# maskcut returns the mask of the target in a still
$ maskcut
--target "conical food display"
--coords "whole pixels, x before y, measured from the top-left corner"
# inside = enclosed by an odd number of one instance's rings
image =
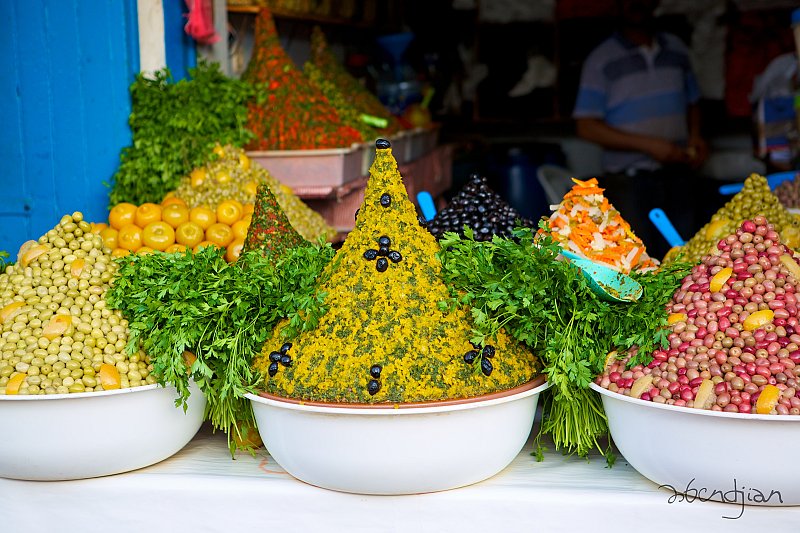
[[[247,147],[253,150],[286,150],[346,148],[362,140],[358,131],[344,124],[334,108],[320,91],[307,80],[281,46],[271,13],[267,8],[262,8],[256,18],[255,27],[255,40],[252,57],[241,79],[254,85],[263,93],[249,103],[248,127],[255,135],[255,139]]]
[[[323,217],[311,208],[292,192],[291,188],[282,184],[259,164],[252,161],[242,149],[230,146],[214,148],[217,158],[203,166],[195,169],[181,180],[179,187],[174,191],[174,195],[184,201],[189,208],[206,207],[215,210],[218,204],[225,200],[235,200],[244,204],[254,204],[259,185],[266,184],[292,225],[305,239],[313,241],[320,237],[331,240],[337,232],[326,223]]]
[[[470,397],[515,387],[531,380],[541,367],[532,354],[500,330],[491,342],[479,347],[470,344],[471,326],[469,314],[463,309],[443,310],[439,304],[449,299],[449,290],[442,280],[437,241],[419,222],[414,206],[409,199],[388,141],[378,140],[376,156],[354,229],[320,277],[327,310],[315,328],[287,340],[280,335],[285,323],[280,323],[254,363],[265,377],[265,392],[296,399],[345,403],[416,402]]]
[[[765,177],[753,173],[745,180],[743,188],[712,216],[710,221],[706,224],[680,248],[669,254],[665,261],[671,261],[677,254],[681,254],[682,261],[697,262],[713,250],[720,239],[735,232],[744,220],[752,219],[758,216],[766,217],[781,236],[782,241],[791,248],[800,247],[800,223],[781,203],[779,199],[771,190]]]
[[[573,178],[575,184],[552,213],[549,219],[549,225],[553,239],[563,247],[585,258],[605,264],[626,274],[636,270],[642,271],[655,269],[659,263],[648,255],[644,244],[640,238],[633,233],[629,224],[604,195],[595,178],[583,181]]]
[[[244,245],[243,252],[259,249],[265,255],[283,255],[287,249],[303,244],[304,240],[300,235],[291,225],[287,217],[280,207],[270,189],[266,184],[260,184],[258,190],[252,218]]]
[[[479,241],[491,240],[492,236],[510,237],[514,228],[518,225],[526,227],[534,227],[534,222],[524,217],[488,186],[486,178],[475,174],[470,177],[469,182],[451,200],[445,208],[438,212],[434,218],[428,222],[428,230],[439,239],[445,232],[451,231],[463,235],[465,225],[474,231],[475,239]]]

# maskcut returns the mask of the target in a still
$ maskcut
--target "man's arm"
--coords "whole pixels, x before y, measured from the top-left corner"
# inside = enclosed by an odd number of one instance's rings
[[[675,144],[665,140],[648,136],[629,133],[613,127],[600,119],[594,118],[576,118],[576,126],[578,136],[590,142],[596,143],[606,149],[641,152],[646,154],[658,161],[668,163],[688,163],[689,159],[686,150]]]

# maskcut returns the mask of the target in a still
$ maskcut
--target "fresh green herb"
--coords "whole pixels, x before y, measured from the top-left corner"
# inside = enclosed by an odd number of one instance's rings
[[[110,197],[110,206],[123,202],[130,202],[139,205],[145,202],[160,202],[166,193],[177,188],[181,178],[197,167],[210,161],[214,144],[230,144],[241,147],[254,137],[246,128],[248,102],[255,96],[255,89],[248,83],[226,77],[215,63],[200,62],[196,68],[189,69],[191,79],[172,82],[170,71],[166,68],[156,72],[150,77],[140,73],[130,87],[132,110],[129,120],[132,133],[132,144],[121,151],[121,164],[113,176]]]
[[[5,271],[3,270],[13,262],[9,260],[10,259],[10,255],[7,251],[3,250],[0,250],[0,272]]]
[[[279,258],[265,257],[257,250],[242,255],[236,263],[225,263],[223,250],[207,247],[193,253],[131,255],[118,260],[118,276],[107,295],[108,305],[120,309],[129,321],[130,335],[128,350],[134,352],[141,348],[148,354],[161,383],[174,385],[179,393],[176,404],[186,406],[190,375],[208,399],[207,416],[214,428],[226,431],[232,454],[236,447],[230,431],[236,431],[239,437],[255,424],[252,409],[244,394],[255,392],[262,378],[252,367],[252,360],[279,320],[287,317],[296,332],[314,326],[325,311],[324,304],[325,295],[316,291],[316,282],[335,252],[329,245],[306,244],[289,250]],[[192,352],[197,358],[189,370],[183,357],[184,351]]]
[[[542,233],[535,235],[531,228],[517,228],[510,240],[495,236],[491,242],[477,242],[468,227],[463,238],[454,233],[446,233],[440,241],[444,276],[452,288],[452,300],[441,305],[470,305],[475,325],[473,342],[481,343],[501,327],[533,350],[542,361],[551,387],[543,397],[544,418],[541,433],[551,435],[557,450],[586,457],[591,449],[598,449],[608,457],[610,449],[602,449],[597,439],[608,434],[607,423],[600,399],[588,386],[603,369],[609,351],[639,349],[630,364],[649,362],[653,349],[667,344],[667,317],[665,305],[692,266],[684,263],[674,263],[656,272],[631,274],[643,287],[643,296],[636,303],[614,303],[601,300],[591,290],[581,271],[566,261],[557,260],[561,248],[551,239],[545,222],[540,222]]]

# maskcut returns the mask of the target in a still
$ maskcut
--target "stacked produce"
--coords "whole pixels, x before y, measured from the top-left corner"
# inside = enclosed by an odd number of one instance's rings
[[[254,203],[258,186],[265,183],[269,188],[292,225],[307,240],[315,240],[319,238],[332,239],[335,235],[335,230],[328,225],[320,214],[310,208],[286,186],[277,181],[268,171],[261,166],[252,162],[242,149],[229,146],[213,148],[217,158],[204,165],[197,168],[183,178],[173,195],[182,200],[191,208],[204,208],[216,211],[223,201],[235,201],[245,205]]]
[[[745,220],[737,230],[719,241],[716,253],[705,256],[684,280],[667,307],[669,314],[669,348],[654,350],[652,362],[626,368],[627,360],[613,361],[597,380],[598,384],[614,392],[648,401],[675,406],[738,413],[777,414],[800,414],[800,397],[798,393],[800,374],[800,314],[797,294],[800,283],[800,266],[792,250],[781,243],[780,235],[764,216],[757,216],[752,220]]]
[[[152,365],[142,351],[137,350],[128,356],[125,351],[128,340],[128,323],[119,312],[106,306],[105,297],[117,267],[99,235],[93,233],[79,211],[62,218],[59,224],[36,241],[28,241],[20,248],[16,263],[7,267],[0,280],[0,394],[62,394],[119,389],[156,383]]]
[[[677,251],[685,261],[696,263],[713,250],[715,250],[718,240],[728,235],[734,233],[744,220],[751,220],[758,216],[764,216],[771,222],[785,244],[793,249],[800,246],[800,222],[787,211],[778,198],[770,189],[765,177],[754,174],[746,179],[742,190],[733,197],[711,217],[710,221],[705,225]],[[670,254],[664,261],[670,261],[676,254]]]
[[[268,9],[262,8],[255,21],[255,41],[252,57],[241,79],[257,87],[260,95],[249,103],[248,127],[255,135],[255,139],[247,146],[251,150],[284,150],[346,148],[361,141],[360,132],[344,124],[334,108],[320,91],[307,80],[301,71],[296,68],[281,46],[272,17]]]
[[[152,74],[139,74],[130,88],[132,103],[130,122],[133,143],[122,150],[120,165],[113,177],[110,195],[110,206],[124,201],[137,205],[148,202],[158,203],[167,192],[175,188],[183,176],[212,158],[211,148],[217,143],[242,146],[252,138],[252,133],[245,128],[247,117],[247,104],[256,93],[248,83],[226,77],[215,63],[206,63],[201,61],[197,67],[189,70],[190,79],[172,82],[169,70],[165,68]]]
[[[266,184],[261,184],[258,189],[255,207],[244,245],[243,251],[259,250],[265,256],[282,256],[290,249],[300,245],[305,242],[301,235],[292,227],[286,215],[280,207],[276,199]]]
[[[473,230],[476,240],[483,241],[491,240],[494,235],[509,237],[516,226],[533,227],[533,222],[523,217],[488,186],[486,178],[473,173],[468,182],[443,210],[439,211],[433,219],[427,223],[428,230],[437,238],[441,238],[444,233],[450,231],[463,235],[465,225]]]
[[[562,246],[585,258],[608,265],[626,274],[634,270],[646,270],[656,268],[659,262],[648,255],[644,244],[631,230],[630,226],[603,194],[604,189],[600,188],[595,178],[584,181],[573,178],[575,184],[550,216],[549,226],[553,239]]]
[[[214,210],[204,206],[188,207],[184,201],[174,196],[168,196],[161,204],[147,203],[138,206],[125,202],[119,203],[110,210],[108,226],[98,230],[105,246],[112,250],[112,256],[119,257],[130,253],[179,252],[189,249],[196,251],[202,247],[215,246],[224,249],[227,261],[235,261],[241,252],[250,222],[253,205],[241,203],[232,199],[221,201]]]
[[[538,360],[500,329],[478,341],[472,337],[470,315],[462,308],[443,309],[439,303],[449,299],[449,292],[442,279],[442,265],[436,257],[439,247],[434,237],[419,225],[414,205],[409,200],[387,141],[379,140],[376,157],[355,227],[323,274],[319,289],[324,294],[327,311],[319,317],[314,327],[301,332],[287,331],[288,321],[281,322],[267,340],[254,365],[264,375],[266,391],[283,397],[340,403],[365,402],[391,402],[400,403],[469,397],[514,387],[532,380],[539,368]]]
[[[778,198],[782,205],[787,208],[796,208],[800,207],[800,183],[795,175],[796,178],[781,182],[774,190],[774,193]]]
[[[313,84],[319,88],[342,115],[349,118],[350,124],[354,120],[362,124],[368,124],[361,119],[362,114],[377,119],[381,126],[380,130],[384,135],[400,132],[403,128],[400,122],[381,102],[376,95],[372,93],[357,79],[348,72],[331,51],[324,34],[317,25],[311,32],[311,56],[304,66],[304,70]],[[376,130],[370,127],[356,126],[368,142],[375,138]]]

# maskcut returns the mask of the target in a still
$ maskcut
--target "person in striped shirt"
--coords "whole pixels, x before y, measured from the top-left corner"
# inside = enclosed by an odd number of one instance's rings
[[[708,147],[700,132],[699,89],[691,65],[687,48],[676,35],[654,31],[654,15],[658,0],[619,0],[621,29],[597,46],[584,61],[573,115],[578,136],[599,145],[604,149],[602,162],[605,175],[597,178],[609,199],[650,249],[667,250],[667,246],[647,217],[652,207],[663,207],[686,239],[696,226],[696,207],[681,188],[694,185],[708,187],[696,172],[707,156]]]

